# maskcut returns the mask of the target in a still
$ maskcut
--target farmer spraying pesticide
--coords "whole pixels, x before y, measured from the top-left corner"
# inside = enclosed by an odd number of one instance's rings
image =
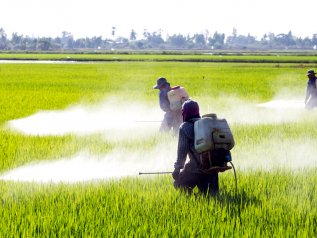
[[[317,107],[317,96],[316,79],[316,73],[313,71],[315,70],[308,70],[307,75],[308,79],[306,93],[305,101],[305,105],[306,109],[312,109],[315,107]]]
[[[164,77],[157,78],[157,84],[152,88],[159,89],[159,100],[160,108],[165,112],[163,120],[160,127],[160,131],[169,131],[172,129],[176,135],[180,126],[182,122],[182,116],[181,109],[182,103],[188,99],[188,94],[184,88],[180,86],[172,87],[170,85]]]
[[[225,119],[218,119],[215,114],[207,115],[202,118],[200,117],[199,106],[197,102],[189,99],[182,106],[182,110],[183,122],[180,127],[177,155],[177,159],[174,165],[174,170],[172,174],[174,181],[174,186],[190,193],[197,186],[200,192],[207,194],[216,195],[219,190],[218,173],[232,168],[226,164],[231,161],[231,156],[230,151],[234,145],[234,141],[228,125]],[[188,154],[189,159],[188,163],[185,164],[187,157]]]

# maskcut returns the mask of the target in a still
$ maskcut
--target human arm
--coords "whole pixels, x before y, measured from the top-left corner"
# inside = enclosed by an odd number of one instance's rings
[[[186,161],[188,152],[189,152],[189,141],[185,133],[184,132],[184,128],[181,127],[179,131],[178,141],[177,158],[175,163],[174,164],[174,170],[172,173],[172,177],[176,180],[178,179],[180,172],[180,170],[184,168],[184,165]]]
[[[186,135],[183,128],[181,127],[179,131],[178,141],[177,158],[175,163],[174,164],[174,168],[179,170],[184,168],[184,165],[186,161],[189,150],[190,145],[189,144],[189,140]]]
[[[168,99],[167,94],[168,91],[164,90],[161,90],[159,94],[159,98],[160,108],[165,112],[171,111],[170,110],[170,103]]]

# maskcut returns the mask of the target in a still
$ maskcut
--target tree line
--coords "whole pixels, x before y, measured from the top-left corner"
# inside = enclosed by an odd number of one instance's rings
[[[232,34],[227,36],[223,33],[215,32],[211,35],[207,30],[204,34],[198,33],[191,35],[185,35],[179,34],[167,35],[166,39],[164,40],[160,31],[156,32],[150,32],[145,29],[142,35],[142,39],[137,39],[137,35],[135,31],[131,29],[130,37],[126,37],[116,36],[116,28],[112,26],[112,38],[104,39],[100,36],[88,37],[75,39],[71,32],[63,31],[60,37],[37,37],[25,36],[16,32],[12,33],[11,37],[8,37],[4,29],[0,27],[0,50],[43,51],[76,50],[90,49],[97,50],[127,49],[136,50],[152,50],[156,49],[165,50],[252,50],[276,50],[288,49],[307,50],[316,49],[317,43],[317,34],[314,34],[310,37],[303,38],[294,36],[290,30],[287,34],[282,33],[278,34],[271,33],[265,34],[259,39],[249,34],[245,35],[238,34],[237,29],[234,28]]]

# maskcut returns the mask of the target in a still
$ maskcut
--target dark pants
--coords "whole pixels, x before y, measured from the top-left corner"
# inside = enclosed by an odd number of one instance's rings
[[[216,172],[210,174],[194,173],[184,170],[180,173],[180,174],[178,179],[174,181],[174,186],[187,192],[191,193],[193,189],[197,186],[200,192],[201,192],[206,195],[208,194],[213,195],[214,195],[218,194],[219,190],[219,188],[218,173]]]

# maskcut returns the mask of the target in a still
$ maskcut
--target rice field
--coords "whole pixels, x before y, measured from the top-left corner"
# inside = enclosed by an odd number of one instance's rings
[[[26,64],[0,64],[0,151],[1,191],[0,195],[1,237],[317,237],[317,190],[316,125],[317,113],[299,108],[263,108],[256,105],[276,100],[287,102],[294,99],[300,102],[304,100],[306,85],[306,71],[316,65],[261,63],[158,62],[129,62]],[[184,86],[192,98],[199,102],[202,114],[214,112],[228,120],[237,143],[232,152],[238,179],[238,190],[235,190],[233,171],[220,174],[220,193],[218,197],[205,198],[196,191],[194,195],[189,196],[174,189],[171,175],[138,176],[138,171],[172,170],[176,154],[177,138],[171,134],[158,134],[157,130],[162,116],[158,107],[157,91],[152,88],[159,76],[165,76],[171,84]],[[28,133],[7,127],[10,123],[30,121],[35,118],[45,118],[46,122],[37,119],[27,125]],[[72,126],[72,131],[61,131],[58,135],[51,132]],[[50,174],[51,182],[40,179]],[[87,129],[91,124],[95,126],[91,130]],[[144,120],[136,123],[135,118]],[[29,177],[35,181],[24,180]]]
[[[130,61],[163,62],[221,62],[268,63],[280,63],[317,64],[316,51],[297,52],[281,51],[272,52],[268,51],[261,52],[243,51],[239,52],[213,51],[196,51],[198,52],[190,51],[155,51],[151,52],[143,51],[132,51],[116,50],[114,51],[86,51],[56,53],[48,52],[37,53],[27,52],[23,53],[19,52],[0,52],[0,60],[24,60],[28,61],[32,60],[36,61],[40,60],[57,61],[66,61],[70,62],[87,61],[95,62],[102,61],[114,61],[123,62]]]

